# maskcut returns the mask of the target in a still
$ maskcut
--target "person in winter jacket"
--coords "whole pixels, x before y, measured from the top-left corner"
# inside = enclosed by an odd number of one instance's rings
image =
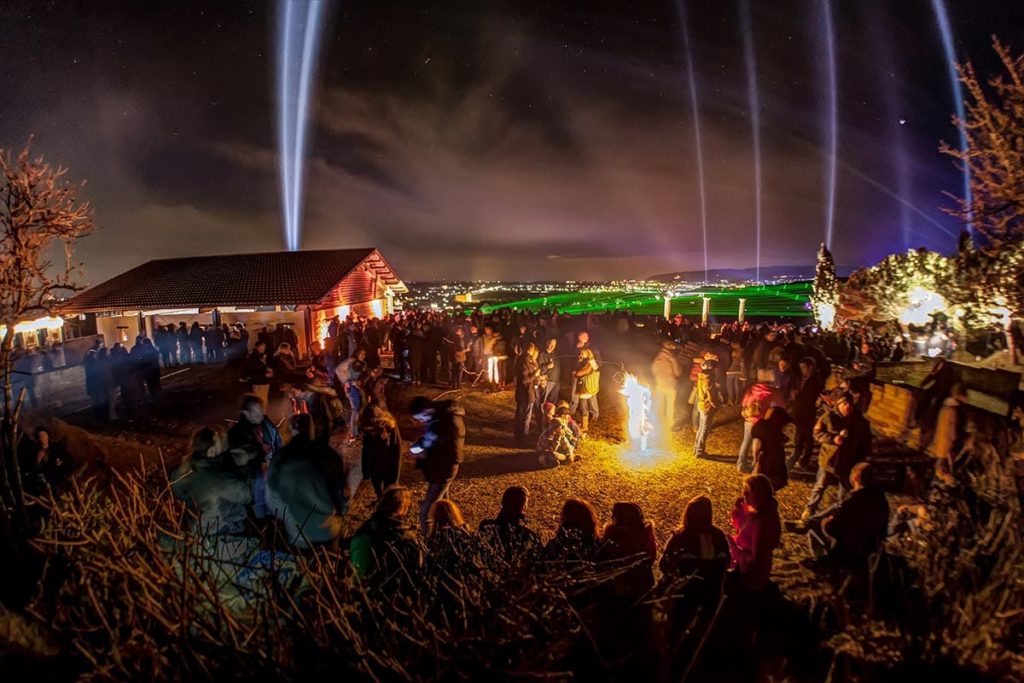
[[[596,420],[599,416],[599,410],[597,397],[600,387],[600,375],[599,366],[592,350],[587,347],[580,349],[576,365],[573,374],[573,380],[576,388],[575,393],[581,413],[581,427],[584,434],[588,431],[591,416]]]
[[[715,365],[713,361],[709,359],[702,363],[695,387],[694,409],[699,417],[695,435],[694,448],[695,457],[700,458],[706,457],[706,443],[710,431],[712,415],[718,404],[717,394],[713,380]]]
[[[816,516],[822,497],[829,486],[838,485],[840,501],[846,497],[849,487],[848,475],[855,465],[866,460],[871,452],[871,425],[856,406],[854,397],[846,392],[836,402],[834,409],[824,414],[817,422],[814,429],[814,438],[819,444],[819,466],[816,480],[802,517],[805,521]]]
[[[223,432],[213,428],[202,428],[192,435],[190,447],[190,453],[172,475],[171,489],[175,496],[187,503],[194,516],[190,521],[192,527],[211,535],[239,534],[244,530],[248,505],[252,502],[253,489],[249,482],[232,466],[223,460],[227,440]]]
[[[769,583],[772,567],[774,550],[781,544],[781,524],[778,507],[770,481],[764,475],[752,475],[745,478],[742,497],[737,500],[732,512],[732,524],[737,533],[728,537],[734,573],[731,582],[733,589],[737,592],[755,593],[763,590]]]
[[[405,523],[411,503],[411,493],[407,488],[395,485],[385,490],[373,515],[361,525],[349,542],[349,558],[357,576],[368,581],[379,589],[386,590],[390,588],[412,588],[412,578],[418,576],[423,564],[423,551],[414,528]]]
[[[428,486],[420,512],[421,530],[426,534],[430,509],[435,501],[447,498],[449,488],[457,473],[463,458],[465,435],[464,410],[453,401],[433,401],[423,396],[416,396],[410,403],[410,413],[416,421],[427,426],[424,435],[410,447],[410,453],[417,461],[417,468],[421,469]]]
[[[781,405],[777,393],[768,382],[759,381],[750,386],[744,394],[741,404],[741,415],[744,421],[744,433],[737,459],[737,470],[748,474],[752,468],[752,462],[749,456],[753,438],[753,428],[765,415],[770,407],[774,405]]]
[[[542,547],[539,535],[527,526],[525,515],[528,503],[528,492],[523,486],[512,486],[506,489],[502,497],[501,508],[495,518],[482,521],[478,530],[481,542],[507,567],[528,567],[538,555]]]
[[[555,409],[554,417],[545,428],[538,439],[536,448],[539,462],[543,465],[554,465],[572,462],[580,458],[576,451],[582,434],[572,419],[567,405],[561,405]]]
[[[563,505],[561,513],[560,524],[555,536],[545,547],[543,555],[545,562],[569,568],[593,562],[601,543],[597,517],[593,508],[588,502],[578,499],[568,499]]]
[[[535,415],[535,407],[538,396],[538,389],[541,373],[537,360],[539,353],[537,346],[533,342],[528,342],[522,354],[518,356],[515,362],[515,401],[516,407],[513,431],[515,440],[519,445],[523,445],[529,435]]]
[[[611,523],[607,525],[604,531],[601,545],[596,555],[596,560],[611,567],[630,567],[626,571],[616,578],[612,589],[615,596],[638,599],[654,586],[653,566],[658,552],[651,522],[646,522],[639,504],[620,502],[613,505]]]
[[[653,360],[651,369],[655,384],[654,391],[654,413],[662,422],[665,429],[674,429],[676,425],[675,414],[679,383],[684,373],[683,365],[679,358],[677,345],[671,340],[662,341],[661,348]]]
[[[266,477],[271,460],[284,445],[279,431],[272,421],[265,415],[265,404],[262,398],[252,393],[243,397],[239,419],[228,432],[228,455],[238,469],[252,482],[254,514],[259,518],[268,517],[269,511],[266,502]]]
[[[790,423],[790,417],[784,408],[774,406],[769,409],[764,418],[757,423],[752,430],[753,444],[754,473],[766,476],[771,483],[774,491],[779,491],[788,484],[788,472],[786,462],[785,445],[788,439],[783,429]]]
[[[713,525],[711,500],[705,496],[697,496],[687,504],[681,527],[674,531],[666,545],[659,563],[663,581],[669,584],[669,593],[672,597],[670,608],[671,632],[676,643],[684,629],[691,626],[695,614],[705,623],[710,620],[722,596],[724,580],[730,561],[730,549],[728,539],[722,531]]]
[[[936,421],[934,435],[927,451],[937,459],[937,466],[947,473],[952,473],[954,460],[963,448],[967,437],[965,408],[967,397],[966,389],[962,383],[957,383],[952,386],[949,395],[943,402]]]
[[[726,535],[712,523],[712,502],[707,496],[696,496],[687,504],[681,526],[673,532],[665,547],[659,565],[662,575],[671,579],[680,579],[693,576],[698,577],[708,593],[718,598],[730,559],[729,545]]]
[[[840,567],[863,570],[870,556],[879,550],[888,532],[890,508],[884,491],[874,483],[873,469],[869,463],[860,463],[853,468],[850,475],[852,490],[849,496],[827,517],[810,526],[808,538],[812,552],[817,557],[824,557]]]
[[[340,455],[325,443],[315,440],[312,420],[308,414],[298,414],[291,417],[292,438],[270,462],[267,480],[267,505],[271,512],[282,522],[288,542],[299,548],[332,543],[341,533],[341,517],[348,505],[343,491],[344,477]]]
[[[402,451],[402,439],[394,416],[381,406],[369,406],[363,413],[361,420],[362,442],[362,476],[370,481],[376,496],[379,501],[385,490],[399,481]]]
[[[794,449],[789,466],[797,466],[805,469],[809,468],[814,446],[813,431],[817,416],[817,402],[824,388],[813,357],[805,357],[799,361],[799,375],[795,385],[795,391],[791,406],[791,416],[795,427],[794,442]]]

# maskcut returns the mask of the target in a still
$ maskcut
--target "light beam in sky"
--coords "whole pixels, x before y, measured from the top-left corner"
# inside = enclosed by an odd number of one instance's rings
[[[762,213],[762,187],[760,121],[760,102],[757,78],[757,66],[750,15],[751,9],[749,0],[741,0],[740,7],[741,24],[743,35],[745,59],[747,75],[748,99],[751,117],[755,182],[755,280],[760,282]]]
[[[694,128],[697,167],[698,171],[699,200],[703,247],[703,253],[704,281],[708,281],[709,262],[708,257],[707,222],[702,135],[696,78],[694,63],[690,42],[689,29],[684,6],[684,0],[677,0],[676,4],[681,26],[682,38],[686,61],[688,78],[688,84]]]
[[[832,15],[831,0],[822,0],[824,25],[825,67],[827,71],[827,150],[826,205],[825,244],[831,250],[832,244],[836,195],[837,171],[838,119],[838,101],[837,68],[835,52],[835,32]]]
[[[277,96],[279,173],[286,248],[290,251],[298,250],[301,243],[304,174],[308,127],[308,119],[313,77],[317,61],[326,0],[278,0],[277,51]]]
[[[956,66],[957,64],[952,31],[945,3],[941,0],[932,0],[932,6],[940,32],[944,51],[947,63],[947,69],[957,118],[962,121],[965,117],[964,97]],[[967,218],[967,226],[968,232],[973,233],[973,213],[971,209],[972,197],[969,168],[965,165],[963,169],[963,185],[964,197],[968,207]],[[967,137],[963,126],[958,125],[958,129],[961,152],[967,152]]]

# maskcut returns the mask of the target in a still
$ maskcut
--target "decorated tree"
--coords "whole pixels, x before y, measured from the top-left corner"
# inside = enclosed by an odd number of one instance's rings
[[[90,205],[78,198],[79,187],[65,181],[66,168],[52,168],[40,157],[32,158],[28,145],[16,154],[0,148],[0,335],[0,385],[2,389],[0,400],[0,524],[8,542],[14,532],[13,526],[23,522],[24,503],[16,455],[17,431],[21,397],[14,395],[12,388],[12,369],[15,356],[15,327],[20,322],[37,318],[47,313],[59,297],[79,289],[74,280],[80,266],[73,259],[73,250],[78,239],[90,233],[93,228]]]
[[[832,327],[835,321],[838,299],[838,285],[834,260],[832,255],[824,243],[821,243],[818,253],[811,302],[814,317],[819,326],[827,329]]]
[[[873,267],[856,270],[843,286],[839,299],[841,316],[848,319],[885,321],[896,320],[910,324],[926,324],[934,313],[948,311],[949,303],[955,298],[954,261],[940,254],[923,249],[888,256]]]
[[[959,206],[951,212],[966,222],[971,221],[987,246],[997,249],[1008,243],[1024,239],[1024,106],[1024,56],[1014,56],[996,39],[993,46],[1005,70],[983,83],[970,62],[959,67],[960,79],[967,93],[965,119],[954,118],[954,122],[966,134],[967,146],[962,150],[942,142],[941,151],[955,158],[969,173],[971,198],[955,198]]]

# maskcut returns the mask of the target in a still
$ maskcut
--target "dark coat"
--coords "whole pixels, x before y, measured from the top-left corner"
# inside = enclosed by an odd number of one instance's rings
[[[172,489],[175,496],[187,502],[198,518],[197,524],[205,531],[215,534],[233,534],[243,532],[247,515],[246,506],[252,502],[252,486],[232,468],[219,459],[193,457],[184,461],[174,474]]]
[[[425,434],[415,445],[425,450],[425,456],[417,461],[417,467],[421,469],[426,482],[434,484],[442,484],[454,477],[458,467],[463,462],[464,444],[466,432],[464,419],[465,411],[453,401],[440,401],[435,404],[435,412]]]
[[[772,419],[762,419],[755,424],[752,430],[752,438],[760,441],[760,449],[755,464],[754,473],[764,475],[770,480],[775,491],[785,487],[788,482],[788,473],[786,462],[785,445],[788,439],[783,431]]]
[[[816,422],[814,429],[814,438],[820,444],[819,459],[819,466],[838,477],[843,484],[847,485],[850,472],[855,465],[866,460],[870,456],[872,436],[870,422],[855,408],[848,418],[844,418],[835,409],[826,413]],[[841,445],[836,445],[834,440],[845,429],[848,434]]]
[[[823,523],[823,530],[834,539],[835,543],[829,555],[842,564],[853,567],[863,566],[870,555],[879,549],[887,534],[890,510],[886,495],[880,488],[872,486],[853,491],[847,499],[843,501],[833,515]]]
[[[402,449],[402,441],[400,433],[397,427],[390,431],[382,431],[372,426],[363,428],[362,450],[361,455],[363,476],[367,479],[384,482],[385,487],[398,481],[400,473]]]
[[[514,519],[491,519],[483,521],[479,527],[479,536],[483,544],[496,556],[509,565],[523,566],[532,562],[540,552],[542,547],[539,535],[525,524],[525,520],[521,516]]]
[[[423,552],[415,530],[408,526],[401,520],[374,514],[357,531],[349,543],[350,561],[359,577],[371,579],[378,585],[389,584],[405,585],[406,580],[418,575],[423,563]]]

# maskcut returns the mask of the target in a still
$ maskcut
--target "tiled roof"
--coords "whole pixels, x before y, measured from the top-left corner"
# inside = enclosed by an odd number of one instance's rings
[[[315,304],[321,302],[355,269],[369,257],[386,281],[400,282],[374,248],[238,254],[153,260],[84,291],[59,308],[62,313],[69,313],[225,306],[254,306]]]

